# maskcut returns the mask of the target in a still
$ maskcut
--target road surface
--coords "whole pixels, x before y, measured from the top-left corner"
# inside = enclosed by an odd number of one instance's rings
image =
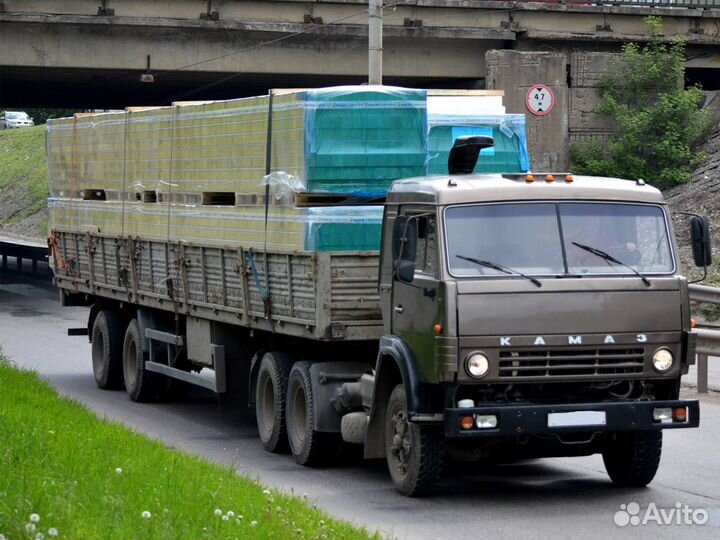
[[[407,499],[394,491],[382,461],[351,461],[338,467],[312,470],[296,465],[290,456],[268,454],[262,450],[252,413],[218,408],[212,395],[199,390],[182,403],[138,404],[130,402],[123,391],[100,391],[95,385],[91,371],[90,348],[86,337],[68,337],[66,328],[86,325],[86,308],[60,308],[55,291],[35,282],[0,274],[0,346],[18,365],[36,370],[62,393],[82,402],[102,417],[115,420],[172,446],[233,467],[241,474],[260,479],[265,484],[298,494],[306,493],[331,514],[400,539],[427,539],[536,538],[546,540],[598,538],[699,539],[720,537],[720,399],[717,394],[703,397],[700,429],[666,431],[661,471],[647,489],[614,489],[607,478],[600,457],[538,460],[515,465],[476,467],[463,476],[454,471],[444,479],[439,496],[428,499]],[[613,521],[621,506],[634,502],[639,505],[639,517],[644,517],[651,503],[667,512],[677,503],[708,512],[706,525],[659,525],[651,521],[647,524],[618,526]],[[630,518],[623,511],[617,519]]]

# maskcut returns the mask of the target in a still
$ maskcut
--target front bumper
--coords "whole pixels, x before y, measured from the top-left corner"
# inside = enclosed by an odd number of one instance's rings
[[[453,408],[445,410],[444,418],[445,436],[451,438],[473,438],[582,432],[598,432],[631,431],[698,427],[700,416],[698,400],[672,400],[670,401],[656,401],[546,405],[488,406],[469,408]],[[561,426],[549,427],[548,415],[552,413],[569,413],[582,411],[605,412],[605,424]],[[653,421],[653,408],[687,407],[687,418],[685,422],[662,423]],[[474,428],[467,430],[461,428],[461,418],[470,415],[496,415],[498,427],[486,429]]]

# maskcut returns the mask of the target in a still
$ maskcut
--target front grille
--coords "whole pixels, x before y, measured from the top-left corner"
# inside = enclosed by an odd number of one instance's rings
[[[642,348],[635,349],[594,349],[572,350],[562,349],[511,351],[501,351],[499,362],[499,378],[517,379],[528,377],[541,377],[545,378],[562,377],[589,377],[628,374],[638,374],[643,372],[644,352]]]

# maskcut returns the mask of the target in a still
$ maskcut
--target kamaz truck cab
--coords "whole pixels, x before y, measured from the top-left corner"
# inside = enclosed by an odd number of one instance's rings
[[[386,457],[394,483],[404,494],[417,495],[433,489],[446,456],[466,460],[497,456],[507,459],[601,454],[612,482],[621,486],[644,486],[652,480],[659,465],[663,429],[698,427],[699,402],[679,399],[680,379],[694,361],[695,337],[692,331],[686,278],[680,275],[670,217],[660,192],[644,182],[573,175],[469,175],[475,160],[466,160],[449,175],[397,180],[386,198],[379,285],[386,334],[381,340],[366,439],[366,457]],[[696,262],[710,263],[706,219],[695,218]],[[460,151],[473,145],[459,141]]]

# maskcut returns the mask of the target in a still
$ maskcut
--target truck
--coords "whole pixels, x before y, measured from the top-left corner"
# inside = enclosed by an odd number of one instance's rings
[[[81,226],[81,203],[69,210],[75,226],[53,220],[49,242],[55,281],[63,306],[90,306],[87,324],[95,381],[101,389],[124,388],[132,401],[150,401],[177,395],[187,383],[206,387],[227,401],[255,408],[260,442],[268,452],[290,452],[301,466],[328,465],[343,445],[362,445],[364,458],[385,458],[394,487],[408,497],[434,493],[446,462],[602,454],[608,475],[616,486],[646,486],[659,467],[663,430],[699,426],[699,402],[680,398],[680,379],[694,361],[696,336],[692,328],[687,280],[681,273],[669,211],[660,192],[644,181],[560,174],[474,173],[479,154],[494,143],[489,137],[470,134],[457,139],[449,153],[448,173],[395,180],[382,200],[379,250],[323,251],[262,249],[239,244],[191,242],[175,237],[147,238],[142,233],[111,235],[96,227]],[[694,216],[691,223],[695,264],[708,265],[711,259],[707,218]]]

